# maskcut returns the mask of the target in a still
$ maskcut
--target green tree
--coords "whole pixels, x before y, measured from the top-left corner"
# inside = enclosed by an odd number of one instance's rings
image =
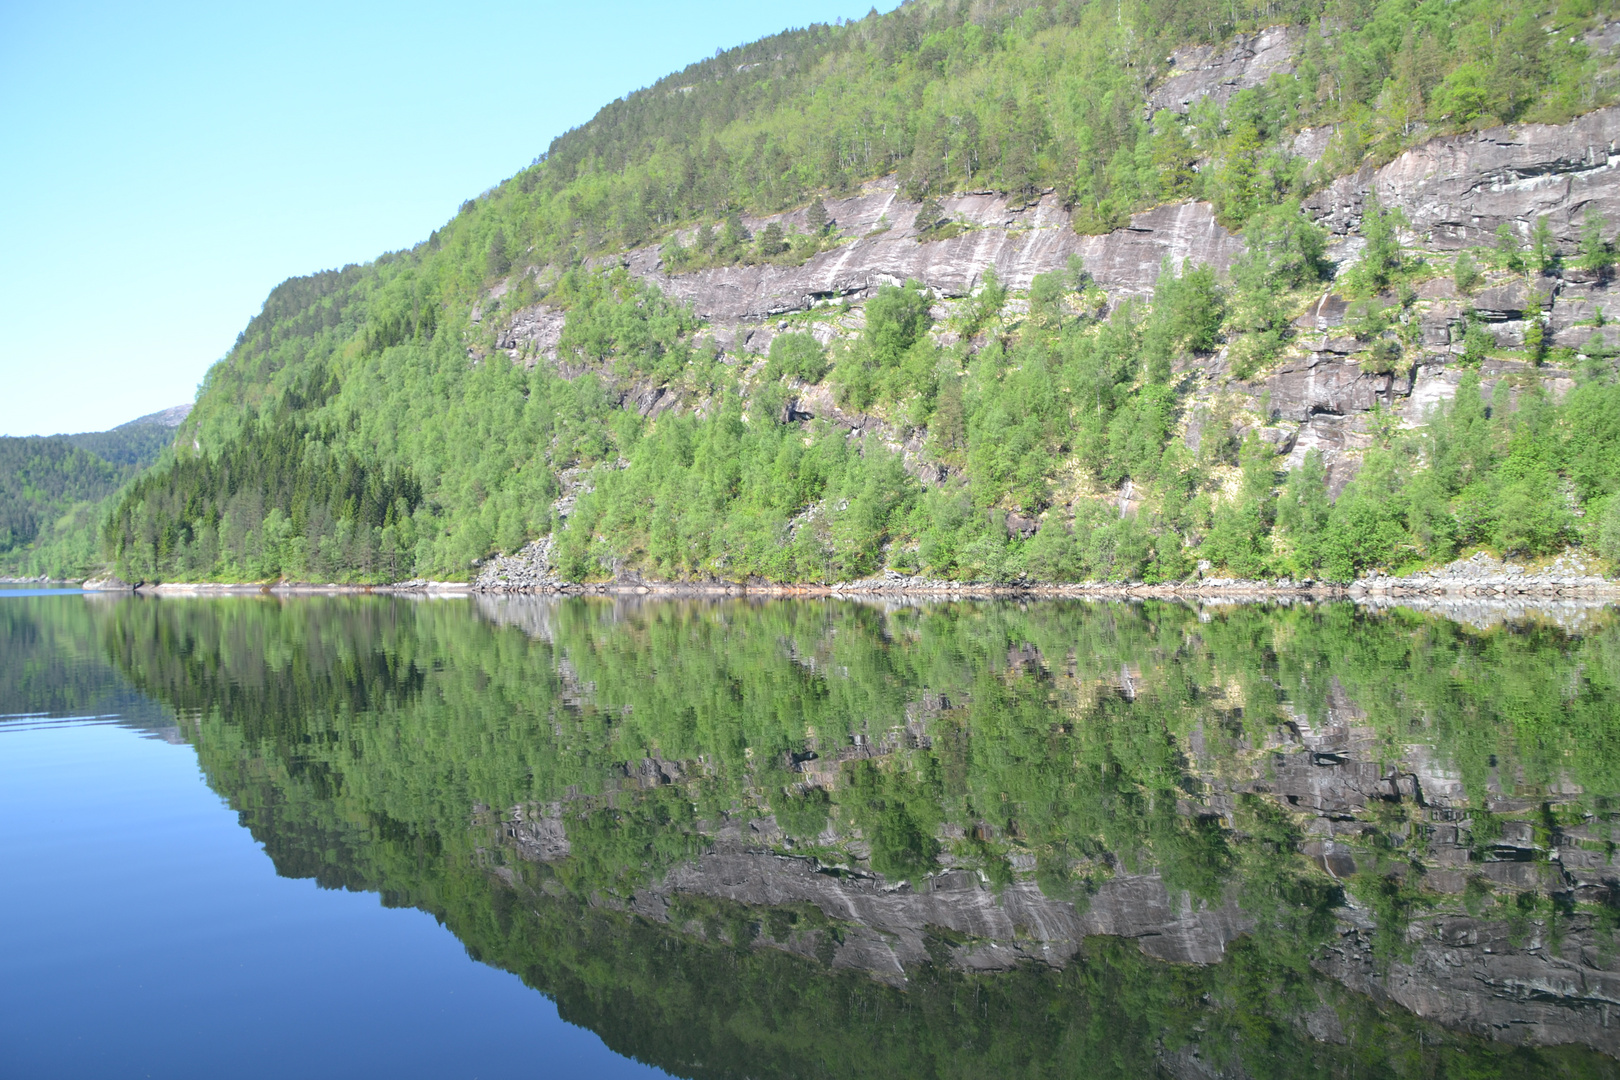
[[[1320,451],[1313,449],[1306,452],[1300,465],[1289,472],[1277,505],[1276,518],[1277,531],[1288,546],[1287,565],[1296,576],[1314,577],[1321,571],[1324,554],[1323,547],[1332,506],[1326,487],[1327,473]]]
[[[1498,228],[1495,237],[1494,252],[1497,264],[1500,268],[1515,271],[1523,270],[1525,266],[1522,246],[1511,224],[1504,221]]]
[[[761,256],[768,258],[782,253],[787,250],[787,244],[782,226],[778,222],[772,221],[761,231],[758,241],[758,249]]]
[[[1398,232],[1405,224],[1404,215],[1397,209],[1385,210],[1374,192],[1369,192],[1365,199],[1360,228],[1366,244],[1360,259],[1352,269],[1350,277],[1353,288],[1365,295],[1384,289],[1403,268],[1403,257]]]
[[[966,307],[963,330],[965,335],[970,337],[992,320],[999,317],[1006,302],[1008,291],[1001,283],[994,265],[984,268],[979,289],[971,297]]]
[[[1527,269],[1536,273],[1545,273],[1553,269],[1559,258],[1557,247],[1546,215],[1539,215],[1532,232]]]
[[[725,217],[716,244],[716,252],[724,258],[737,258],[741,253],[743,248],[752,237],[750,233],[743,225],[740,214],[734,211]]]
[[[1583,218],[1580,239],[1580,267],[1605,278],[1615,263],[1615,253],[1612,244],[1604,237],[1605,223],[1601,213],[1594,204],[1589,204]]]
[[[1056,329],[1061,328],[1064,313],[1065,284],[1063,275],[1055,271],[1035,275],[1032,281],[1029,294],[1030,315],[1039,325]]]
[[[1150,379],[1158,384],[1170,381],[1173,360],[1190,353],[1209,352],[1214,348],[1225,312],[1225,296],[1216,279],[1213,269],[1205,265],[1190,267],[1184,263],[1179,276],[1167,259],[1156,284],[1152,308],[1143,331],[1143,347]]]
[[[1482,275],[1475,260],[1470,252],[1466,249],[1458,252],[1454,262],[1453,273],[1454,282],[1459,292],[1466,294],[1476,289],[1482,281]]]
[[[1225,566],[1237,577],[1257,578],[1268,574],[1272,561],[1271,531],[1278,511],[1275,490],[1275,449],[1252,432],[1245,440],[1240,451],[1241,480],[1235,497],[1223,500],[1216,509],[1212,528],[1202,547],[1204,555],[1218,565]]]
[[[1411,541],[1405,521],[1407,473],[1396,454],[1387,448],[1368,450],[1361,470],[1334,503],[1322,547],[1323,578],[1346,582],[1371,568],[1396,564],[1406,559]]]
[[[827,370],[825,350],[812,334],[801,332],[780,333],[772,339],[769,350],[765,378],[772,380],[789,377],[809,383],[818,382]]]
[[[498,226],[491,237],[486,250],[485,267],[486,276],[494,277],[504,275],[510,270],[511,260],[507,251],[507,240],[503,230]]]
[[[832,374],[841,399],[857,408],[865,408],[878,401],[897,401],[919,392],[931,397],[934,350],[925,335],[931,323],[929,312],[932,295],[914,280],[902,286],[884,285],[866,306],[866,325],[858,341],[845,349]]]
[[[936,198],[927,197],[923,201],[913,221],[913,228],[918,234],[926,236],[934,232],[940,224],[944,217],[944,212],[941,204]]]
[[[822,199],[818,196],[812,202],[806,212],[806,223],[812,235],[819,236],[826,234],[829,223],[829,217],[827,209]]]

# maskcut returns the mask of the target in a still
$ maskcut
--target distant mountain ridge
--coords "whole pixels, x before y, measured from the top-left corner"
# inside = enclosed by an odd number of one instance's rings
[[[145,425],[154,425],[172,428],[178,427],[189,414],[193,403],[187,402],[144,415],[119,426],[119,429]]]
[[[175,431],[191,411],[190,403],[171,407],[139,417],[106,431],[79,433],[61,436],[74,445],[92,453],[115,465],[126,465],[141,469],[153,463],[162,451],[172,443]]]
[[[0,437],[0,574],[83,574],[96,564],[99,505],[144,468],[150,467],[173,442],[176,431],[192,408],[188,403],[150,413],[105,431],[44,436]]]

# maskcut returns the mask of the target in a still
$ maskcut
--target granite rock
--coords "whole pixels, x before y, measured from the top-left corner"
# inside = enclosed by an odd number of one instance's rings
[[[1296,48],[1302,32],[1293,26],[1272,26],[1251,34],[1241,34],[1222,46],[1202,45],[1183,48],[1169,57],[1170,70],[1151,91],[1148,102],[1148,114],[1164,108],[1184,114],[1194,102],[1207,97],[1222,106],[1238,91],[1263,85],[1273,75],[1293,72]]]
[[[1609,220],[1620,220],[1620,108],[1610,107],[1587,114],[1566,125],[1525,124],[1501,126],[1474,133],[1439,138],[1411,149],[1381,168],[1342,176],[1309,198],[1305,207],[1336,233],[1347,233],[1359,223],[1366,194],[1375,191],[1382,205],[1402,209],[1418,239],[1442,251],[1491,243],[1499,226],[1507,222],[1521,237],[1527,237],[1537,218],[1546,215],[1555,236],[1567,249],[1575,244],[1586,208],[1595,207]]]
[[[640,248],[625,256],[629,270],[655,283],[665,294],[691,304],[699,316],[717,324],[757,323],[790,312],[805,311],[830,301],[863,301],[881,286],[915,279],[945,298],[967,295],[978,285],[986,268],[994,265],[1004,285],[1026,289],[1036,274],[1064,268],[1072,254],[1083,257],[1088,274],[1112,297],[1149,295],[1166,259],[1225,268],[1242,251],[1242,241],[1216,223],[1211,205],[1199,202],[1165,205],[1132,216],[1129,226],[1098,237],[1076,235],[1056,194],[1049,193],[1026,205],[992,193],[972,193],[943,199],[946,214],[967,228],[949,240],[923,241],[909,226],[920,205],[905,200],[892,176],[871,184],[854,198],[828,201],[828,209],[850,240],[797,266],[755,265],[716,268],[669,275],[656,248]],[[771,219],[792,224],[799,212],[751,222],[756,229]]]

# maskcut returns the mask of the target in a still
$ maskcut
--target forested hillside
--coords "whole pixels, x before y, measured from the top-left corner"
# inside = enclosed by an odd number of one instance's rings
[[[108,431],[28,438],[0,437],[0,574],[21,575],[53,574],[58,576],[82,574],[102,563],[96,532],[106,509],[102,504],[124,483],[154,462],[175,438],[175,427],[188,410],[183,407],[145,416]]]
[[[564,577],[847,579],[886,569],[968,580],[1181,579],[1198,572],[1335,579],[1447,559],[1474,547],[1533,557],[1576,544],[1620,556],[1620,412],[1607,310],[1619,187],[1426,222],[1385,177],[1447,134],[1469,147],[1506,145],[1494,125],[1601,118],[1615,91],[1611,3],[1405,0],[1216,4],[1190,0],[1053,4],[916,0],[887,15],[786,33],[719,54],[610,105],[411,250],[281,284],[207,379],[175,452],[121,496],[101,531],[102,554],[124,575],[148,579],[468,579],[494,555],[552,536],[551,570]],[[1191,207],[1162,264],[1114,257],[1164,205]],[[709,298],[823,273],[836,283],[733,318]],[[1327,356],[1356,402],[1294,400],[1301,378],[1315,387]],[[872,259],[903,247],[922,270],[906,285]],[[1609,159],[1587,168],[1566,154],[1551,167],[1609,185]],[[931,283],[931,264],[951,263],[965,285]],[[1018,266],[993,253],[1025,243]]]

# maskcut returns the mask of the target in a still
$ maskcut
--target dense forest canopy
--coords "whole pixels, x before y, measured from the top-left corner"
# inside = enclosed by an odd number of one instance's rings
[[[842,26],[810,26],[726,51],[613,103],[411,250],[281,284],[206,380],[179,448],[105,517],[101,555],[137,578],[467,578],[488,557],[554,532],[560,571],[587,580],[632,567],[651,575],[842,579],[885,568],[980,580],[1182,579],[1201,561],[1229,573],[1346,579],[1368,568],[1438,561],[1475,546],[1534,556],[1574,542],[1619,555],[1614,373],[1601,351],[1587,356],[1580,391],[1556,403],[1532,386],[1493,401],[1466,387],[1432,427],[1381,429],[1351,490],[1330,499],[1320,461],[1281,474],[1240,417],[1226,417],[1232,435],[1189,448],[1187,362],[1222,348],[1239,379],[1264,370],[1295,343],[1292,318],[1334,271],[1298,200],[1332,178],[1434,136],[1511,120],[1562,122],[1612,100],[1611,76],[1581,35],[1612,13],[1595,0],[1379,0],[1251,4],[1182,1],[1030,3],[919,1]],[[1053,190],[1082,232],[1108,231],[1153,204],[1204,198],[1249,251],[1231,271],[1168,265],[1150,304],[1108,303],[1076,264],[1011,297],[991,281],[939,322],[937,298],[888,290],[870,302],[860,334],[757,365],[715,349],[696,316],[602,256],[660,242],[670,267],[792,261],[844,241],[821,202],[891,172],[910,199],[988,189],[1018,201]],[[1371,254],[1331,286],[1364,302],[1355,333],[1372,344],[1364,366],[1410,363],[1412,287],[1453,267],[1402,251],[1398,217],[1371,206],[1362,227]],[[1181,111],[1144,107],[1174,51],[1279,24],[1295,27],[1298,62],[1261,85]],[[853,439],[788,407],[797,388],[826,380],[842,403],[919,440],[951,482],[922,486],[881,438]],[[1457,278],[1613,262],[1613,223],[1595,222],[1578,251],[1518,237],[1458,259]],[[539,304],[568,313],[557,364],[510,359],[493,345],[504,317]],[[636,381],[664,387],[682,404],[650,421],[624,400]],[[814,226],[749,230],[744,219],[803,206]],[[241,462],[269,445],[285,475],[242,483]],[[1315,160],[1286,150],[1305,129],[1334,133]],[[1127,484],[1141,510],[1121,517],[1104,495]],[[1514,357],[1570,361],[1531,341]],[[1038,531],[1007,525],[1012,514],[1039,518]]]
[[[174,424],[159,413],[104,431],[42,437],[0,437],[0,573],[71,573],[96,564],[98,559],[97,530],[105,512],[102,504],[132,477],[154,463],[175,439]]]

